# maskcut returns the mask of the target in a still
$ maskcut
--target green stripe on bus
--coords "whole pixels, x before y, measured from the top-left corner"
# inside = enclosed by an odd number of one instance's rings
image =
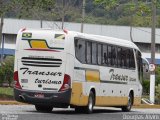
[[[107,81],[101,80],[101,83],[106,83],[119,84],[127,84],[127,82],[115,81]]]
[[[49,47],[47,42],[46,41],[47,40],[41,39],[24,39],[24,38],[21,40],[27,40],[28,41],[31,48],[32,48],[31,44],[30,43],[32,40],[45,41],[47,46],[49,49],[62,50],[64,50],[64,48],[56,47]]]
[[[74,67],[74,69],[79,70],[89,70],[96,71],[100,71],[97,69],[88,68],[78,67]]]

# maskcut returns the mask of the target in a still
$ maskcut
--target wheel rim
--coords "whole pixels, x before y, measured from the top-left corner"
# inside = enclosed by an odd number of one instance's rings
[[[131,109],[132,104],[132,100],[130,96],[129,95],[128,102],[128,109]]]
[[[93,100],[91,96],[89,99],[89,110],[92,111],[93,109]]]

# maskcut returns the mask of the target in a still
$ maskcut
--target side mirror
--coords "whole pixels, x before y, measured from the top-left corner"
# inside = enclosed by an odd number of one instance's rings
[[[147,59],[146,58],[142,58],[143,70],[143,71],[148,72],[149,72],[149,63]]]
[[[145,64],[144,67],[145,72],[149,72],[149,65],[147,64]]]

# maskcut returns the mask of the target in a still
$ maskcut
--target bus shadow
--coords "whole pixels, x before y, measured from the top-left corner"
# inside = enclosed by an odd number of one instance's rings
[[[120,110],[116,110],[106,109],[94,109],[93,114],[97,114],[104,113],[109,114],[120,113],[124,113]],[[82,114],[87,114],[83,112],[79,113],[75,112],[75,110],[60,110],[56,111],[58,110],[54,110],[50,113],[55,114],[60,114],[69,115]],[[135,111],[130,111],[133,112]]]
[[[53,108],[53,111],[47,114],[56,114],[69,115],[84,114],[88,115],[86,113],[82,112],[81,113],[75,112],[75,110],[74,109],[70,110],[54,110]],[[105,108],[107,109],[94,109],[93,114],[98,114],[103,113],[110,114],[114,114],[125,113],[120,110],[115,110],[109,109]],[[46,113],[48,112],[43,112],[33,111],[29,111],[27,112],[38,113]],[[136,111],[131,111],[128,113],[132,113]]]

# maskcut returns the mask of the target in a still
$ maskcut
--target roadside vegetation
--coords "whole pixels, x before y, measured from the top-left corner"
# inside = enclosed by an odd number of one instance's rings
[[[0,87],[0,100],[13,100],[13,88],[11,87]]]
[[[14,64],[14,57],[12,56],[7,56],[4,60],[4,61],[0,67],[0,100],[9,100],[13,99],[13,74],[14,70],[13,72]]]
[[[156,75],[155,88],[155,96],[156,94],[155,98],[155,102],[156,104],[160,104],[160,66],[156,66],[156,72],[155,70]],[[149,76],[148,78],[143,80],[142,84],[143,88],[143,96],[141,97],[149,99],[150,87],[150,83]]]

